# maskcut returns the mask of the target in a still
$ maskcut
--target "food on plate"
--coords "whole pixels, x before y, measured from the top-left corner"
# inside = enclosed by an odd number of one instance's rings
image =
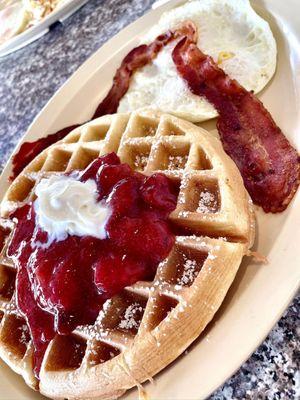
[[[180,26],[174,31],[169,31],[162,35],[159,35],[153,42],[148,45],[141,45],[129,52],[122,62],[114,77],[112,87],[106,97],[98,106],[92,117],[94,119],[107,114],[112,114],[116,112],[120,101],[129,88],[131,78],[133,73],[142,66],[151,61],[157,54],[161,50],[163,46],[177,38],[186,36],[196,41],[196,29],[193,23],[186,22]],[[78,125],[72,125],[57,132],[41,138],[34,142],[26,142],[22,144],[18,152],[14,155],[11,179],[15,179],[18,174],[43,150],[52,144],[66,136],[66,135]]]
[[[193,103],[191,97],[202,103],[207,102],[220,114],[218,128],[225,150],[233,159],[240,170],[246,187],[255,203],[263,207],[266,212],[281,212],[287,207],[299,185],[300,177],[300,164],[297,152],[289,143],[262,104],[248,89],[259,91],[273,75],[276,64],[276,45],[268,24],[255,13],[247,0],[240,0],[236,2],[229,0],[204,0],[190,2],[163,15],[159,23],[146,36],[150,38],[159,33],[150,44],[143,44],[135,48],[126,55],[115,75],[111,89],[94,113],[93,118],[132,108],[124,107],[132,93],[137,92],[141,99],[146,99],[145,91],[149,88],[162,94],[168,107],[173,103],[168,100],[169,95],[178,103],[179,107],[183,106],[192,112],[202,109],[202,105]],[[34,147],[27,143],[23,144],[14,161],[13,176],[17,175],[22,169],[46,145],[50,144],[69,132],[68,128],[58,133],[36,142]],[[198,50],[202,55],[201,62],[194,66],[192,56],[180,57],[178,41],[185,36],[193,48],[188,54],[197,53],[197,45],[204,43],[204,48],[210,48],[210,43],[213,43],[215,61]],[[257,86],[252,86],[243,79],[243,74],[237,74],[239,83],[228,76],[234,76],[231,69],[242,64],[245,77],[251,81],[256,82]],[[161,71],[166,74],[173,74],[176,78],[176,83],[168,76],[164,78],[167,86],[160,79]],[[147,75],[145,68],[151,69],[151,80],[147,83],[139,77]],[[213,35],[201,19],[211,22],[210,27],[219,26]],[[260,68],[260,79],[257,78],[257,69],[253,68],[255,58],[257,67],[264,59],[264,66]],[[150,107],[165,109],[161,104],[151,100]],[[161,70],[155,65],[161,57],[169,63],[163,62]],[[242,42],[248,44],[244,53],[237,45]],[[181,98],[176,91],[179,86],[184,88]],[[248,64],[240,63],[239,57],[249,60]],[[224,18],[230,18],[231,24],[224,23]],[[251,33],[245,28],[245,24],[252,27]],[[185,65],[182,69],[177,65],[181,57],[180,64]],[[162,32],[161,27],[173,29]],[[170,112],[177,114],[176,107]],[[225,86],[230,85],[230,94]],[[246,88],[240,86],[244,80]],[[171,81],[172,90],[167,87]],[[143,107],[143,100],[137,103]],[[217,64],[222,64],[224,71]],[[193,20],[186,21],[187,16]],[[239,33],[241,37],[233,38]],[[226,46],[222,48],[225,38]],[[255,43],[256,36],[260,39]],[[216,83],[219,79],[223,84]],[[241,22],[241,15],[245,17]],[[256,74],[251,78],[254,70]],[[250,57],[253,51],[254,58]]]
[[[120,108],[122,96],[130,89],[132,83],[131,76],[135,76],[144,63],[151,62],[153,55],[152,48],[160,50],[170,42],[181,37],[170,55],[179,76],[193,95],[205,99],[216,108],[219,114],[217,126],[225,151],[232,157],[239,169],[244,180],[244,184],[254,202],[259,205],[267,212],[281,212],[288,206],[298,188],[300,181],[300,158],[297,152],[291,145],[264,106],[255,96],[240,85],[236,80],[232,79],[216,64],[212,58],[204,54],[197,46],[197,29],[192,21],[186,21],[177,27],[175,31],[169,31],[163,35],[159,36],[149,45],[141,45],[134,49],[125,57],[115,75],[112,87],[105,98],[96,109],[95,116],[113,112]]]
[[[255,96],[225,74],[223,70],[216,65],[211,57],[204,55],[195,44],[197,40],[197,30],[193,22],[187,21],[177,27],[175,31],[170,31],[158,36],[150,45],[141,45],[135,48],[126,55],[114,77],[112,86],[106,97],[98,106],[92,118],[116,112],[123,97],[130,87],[132,77],[143,66],[151,62],[168,43],[183,37],[182,41],[177,44],[171,55],[179,76],[185,83],[191,92],[196,96],[205,98],[216,107],[220,115],[217,127],[226,151],[233,159],[239,168],[244,180],[245,185],[255,203],[259,205],[267,212],[280,212],[286,208],[295,194],[300,182],[300,166],[299,157],[296,151],[290,144],[263,105]],[[43,149],[69,133],[76,126],[71,126],[39,140],[34,143],[24,143],[14,158],[13,167],[13,177],[17,176],[27,164]],[[179,52],[184,42],[190,51],[183,55]],[[198,54],[198,63],[195,66],[194,53]]]
[[[0,281],[1,295],[0,356],[32,386],[51,398],[114,398],[153,376],[177,357],[200,334],[219,308],[244,256],[252,245],[254,234],[254,225],[252,205],[237,167],[224,151],[219,140],[203,129],[188,122],[166,114],[139,111],[131,114],[107,115],[79,127],[38,155],[11,184],[1,204],[1,268]]]
[[[187,37],[194,42],[197,40],[197,29],[194,23],[189,21],[185,21],[174,29],[165,32],[159,35],[150,43],[148,45],[142,44],[131,51],[125,56],[113,79],[113,84],[109,92],[103,101],[98,106],[93,116],[94,119],[99,116],[116,112],[119,107],[120,103],[132,85],[132,79],[138,72],[142,68],[147,64],[151,64],[162,50],[166,46],[178,38]]]
[[[195,25],[198,31],[197,46],[206,54],[210,55],[228,75],[236,80],[249,91],[253,90],[256,93],[263,89],[274,74],[276,66],[276,43],[268,23],[259,16],[252,8],[248,0],[194,0],[164,13],[156,25],[141,38],[141,43],[151,43],[157,36],[175,28],[187,20],[191,20]],[[129,90],[120,103],[118,111],[123,112],[131,111],[145,107],[153,107],[189,120],[193,122],[200,122],[217,116],[217,112],[212,104],[203,98],[193,94],[177,72],[171,56],[175,44],[174,42],[163,48],[151,64],[145,66],[133,76]]]
[[[0,356],[32,387],[53,398],[115,398],[152,377],[179,356],[199,335],[211,320],[223,301],[243,258],[252,246],[255,230],[252,200],[267,212],[281,212],[286,208],[299,186],[300,164],[298,155],[254,93],[262,89],[273,75],[276,64],[276,45],[268,24],[255,14],[247,0],[203,0],[190,2],[165,14],[144,38],[146,44],[139,45],[127,54],[115,74],[111,89],[98,106],[91,120],[80,126],[74,125],[31,143],[23,143],[14,158],[12,182],[1,203],[0,236]],[[198,121],[218,116],[217,125],[221,141],[205,130],[171,114],[182,115],[191,121]]]
[[[30,13],[31,19],[29,25],[29,26],[33,26],[39,22],[58,7],[60,6],[68,0],[23,0],[24,6],[26,10]]]
[[[217,62],[197,48],[203,27],[199,29],[196,25],[197,20],[198,1],[193,1],[166,14],[161,21],[162,26],[178,23],[174,29],[161,33],[158,28],[153,28],[148,36],[153,35],[152,31],[160,33],[150,44],[142,44],[130,51],[123,60],[114,77],[112,86],[106,97],[98,106],[92,118],[114,113],[123,108],[122,104],[135,86],[136,77],[143,73],[145,67],[153,68],[151,88],[160,91],[163,86],[159,79],[160,72],[153,66],[161,54],[172,45],[168,54],[172,67],[175,71],[176,78],[189,94],[184,97],[188,102],[190,112],[201,109],[201,105],[189,100],[189,95],[209,103],[219,112],[218,130],[226,152],[231,156],[240,170],[246,187],[253,201],[267,212],[281,212],[288,206],[298,188],[300,180],[300,163],[297,151],[292,147],[261,102],[254,95],[226,73],[220,66],[220,56],[223,61],[226,54],[219,51]],[[239,10],[241,16],[246,8],[253,19],[255,15],[265,29],[257,29],[262,39],[268,31],[273,39],[267,23],[255,14],[246,0],[235,2],[228,0],[204,0],[201,4],[205,9],[205,15],[223,18],[219,13],[223,6],[231,16],[236,14],[232,10]],[[34,144],[24,143],[14,159],[13,177],[44,148],[69,132],[72,126],[40,140]],[[178,54],[183,46],[179,47],[179,39],[188,41],[191,50],[185,54]],[[261,78],[273,75],[276,63],[270,62],[268,70],[273,72],[261,74]],[[181,104],[181,98],[172,90],[168,90],[171,96]],[[198,64],[194,63],[192,53],[202,54],[198,60]],[[185,15],[192,16],[193,20],[183,21]],[[250,64],[246,66],[250,75],[253,70]],[[145,98],[142,88],[138,88],[139,93]],[[251,45],[251,49],[261,48],[261,46]],[[163,69],[169,72],[169,67],[165,65]],[[274,51],[274,61],[276,58],[276,51]],[[261,58],[257,57],[258,65]],[[275,45],[269,48],[275,50]],[[268,55],[268,61],[273,59]],[[144,88],[148,86],[141,83]]]
[[[0,0],[0,45],[13,37],[38,23],[55,9],[63,4],[67,0]]]

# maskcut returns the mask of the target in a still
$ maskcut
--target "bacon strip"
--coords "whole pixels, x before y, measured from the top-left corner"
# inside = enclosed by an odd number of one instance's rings
[[[173,31],[169,31],[157,37],[151,44],[147,45],[143,44],[130,51],[124,58],[113,79],[113,85],[105,98],[97,108],[92,118],[93,119],[108,114],[113,114],[117,111],[120,101],[127,91],[129,87],[131,77],[134,72],[151,62],[157,55],[162,48],[172,41],[180,37],[187,37],[192,41],[196,41],[197,37],[197,30],[195,26],[192,22],[188,21],[183,24]]]
[[[176,46],[173,51],[172,56],[178,72],[187,83],[191,91],[196,95],[203,96],[215,107],[219,114],[217,126],[224,149],[235,162],[239,169],[244,180],[245,185],[253,201],[263,208],[265,212],[281,212],[286,208],[293,197],[299,185],[300,179],[300,159],[296,151],[290,144],[261,102],[252,94],[239,85],[237,81],[229,78],[222,69],[218,67],[212,58],[202,53],[193,42],[187,38],[183,38]]]

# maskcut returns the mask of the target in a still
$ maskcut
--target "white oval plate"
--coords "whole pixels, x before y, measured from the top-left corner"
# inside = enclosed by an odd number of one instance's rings
[[[52,25],[58,21],[62,22],[84,5],[88,0],[67,0],[66,3],[59,7],[43,19],[36,25],[13,37],[9,40],[0,46],[0,57],[3,57],[13,52],[18,50],[27,45],[38,39],[42,36],[47,33]]]
[[[203,399],[229,378],[260,344],[284,311],[295,294],[300,282],[300,245],[300,190],[287,211],[279,215],[264,214],[261,210],[257,211],[258,228],[255,248],[270,259],[268,265],[257,264],[250,259],[245,259],[223,305],[210,325],[185,355],[181,357],[157,376],[154,385],[148,383],[146,387],[151,399]],[[129,26],[109,41],[87,61],[76,72],[49,102],[37,117],[22,140],[34,140],[69,125],[87,120],[92,114],[97,104],[110,87],[113,74],[125,54],[136,45],[141,34],[156,22],[162,12],[182,2],[175,0],[161,6],[147,14]],[[255,0],[254,5],[259,13],[269,21],[277,41],[279,51],[277,73],[272,81],[260,96],[263,101],[292,143],[300,149],[300,106],[299,102],[300,78],[300,6],[297,0]],[[25,400],[42,398],[39,394],[35,394],[23,384],[22,380],[4,366],[0,370],[0,398]],[[8,186],[7,180],[11,170],[11,159],[7,165],[0,180],[0,200]],[[124,397],[129,400],[137,398],[137,390],[132,390]],[[211,122],[205,125],[212,129],[215,125]]]

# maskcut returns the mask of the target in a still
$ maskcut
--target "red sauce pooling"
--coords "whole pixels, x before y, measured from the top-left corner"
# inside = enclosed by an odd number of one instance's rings
[[[19,151],[14,155],[12,165],[12,174],[10,178],[13,181],[25,167],[39,154],[45,149],[51,145],[62,139],[70,132],[74,129],[80,125],[73,125],[60,130],[53,134],[48,135],[47,137],[41,138],[34,142],[24,142],[20,147]]]
[[[85,171],[77,175],[79,181],[95,180],[100,200],[108,204],[112,212],[106,226],[107,239],[102,240],[89,236],[85,237],[69,236],[65,240],[46,245],[48,237],[36,224],[33,202],[16,210],[11,216],[16,222],[13,237],[8,249],[8,256],[12,257],[18,269],[16,288],[18,308],[25,317],[29,326],[35,349],[34,356],[35,373],[38,376],[43,356],[49,342],[57,334],[68,334],[80,325],[94,323],[104,301],[118,293],[125,287],[141,280],[153,279],[157,266],[169,253],[174,243],[174,235],[168,223],[168,215],[176,208],[177,194],[172,182],[164,174],[154,174],[148,177],[134,171],[126,164],[122,164],[114,152],[92,162]]]

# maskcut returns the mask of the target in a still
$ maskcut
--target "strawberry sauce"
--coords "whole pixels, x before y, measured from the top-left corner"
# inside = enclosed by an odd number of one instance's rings
[[[122,164],[114,152],[95,160],[82,172],[75,172],[76,178],[83,182],[91,178],[96,182],[99,201],[104,201],[111,209],[111,215],[105,227],[107,238],[102,240],[90,236],[82,237],[68,235],[67,239],[47,244],[48,236],[36,223],[36,217],[33,203],[29,203],[18,209],[9,217],[16,222],[12,240],[8,249],[8,256],[12,258],[18,269],[16,288],[18,308],[27,320],[33,341],[35,373],[38,376],[44,354],[48,344],[56,334],[64,335],[71,333],[78,325],[94,323],[105,300],[120,292],[123,288],[140,280],[152,280],[158,265],[169,253],[174,243],[174,235],[168,221],[168,216],[176,207],[177,193],[173,183],[164,174],[154,174],[148,177],[134,171],[126,164]]]
[[[62,139],[69,133],[80,125],[72,125],[47,136],[39,139],[34,142],[24,142],[20,147],[20,148],[13,158],[12,165],[12,173],[10,179],[14,180],[25,167],[39,154],[48,147],[53,144]]]

